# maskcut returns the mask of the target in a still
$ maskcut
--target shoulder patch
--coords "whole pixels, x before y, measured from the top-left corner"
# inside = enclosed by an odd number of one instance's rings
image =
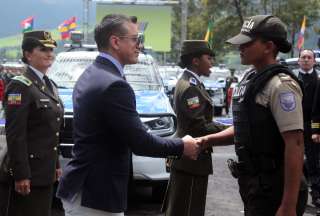
[[[21,93],[12,93],[8,94],[8,105],[21,105],[21,101],[22,97],[21,98]]]
[[[26,85],[29,86],[32,84],[32,81],[24,76],[22,75],[18,75],[20,76],[16,76],[12,78],[12,80],[16,80],[21,82]]]
[[[192,77],[189,79],[189,83],[193,85],[197,85],[197,80],[193,77]]]
[[[200,106],[200,102],[199,97],[195,96],[197,97],[194,97],[187,99],[187,102],[189,109],[194,109],[199,107]]]
[[[279,97],[280,101],[280,104],[282,109],[287,112],[293,111],[296,107],[296,100],[295,96],[293,92],[282,92],[284,93],[280,93]]]

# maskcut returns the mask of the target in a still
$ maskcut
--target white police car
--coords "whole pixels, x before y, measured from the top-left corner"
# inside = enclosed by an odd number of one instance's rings
[[[124,71],[127,80],[135,91],[137,110],[146,129],[150,133],[165,137],[174,135],[176,127],[176,120],[168,98],[165,93],[163,84],[158,71],[157,65],[151,55],[140,53],[137,64],[125,66]],[[93,62],[98,54],[98,51],[72,51],[68,52],[62,52],[58,54],[54,63],[49,70],[48,75],[58,86],[59,94],[65,106],[65,114],[64,123],[60,134],[61,139],[62,167],[68,161],[71,156],[71,150],[73,145],[72,132],[73,109],[72,100],[72,96],[73,88],[77,80],[89,64]],[[166,187],[167,180],[169,179],[169,173],[166,172],[165,159],[161,158],[156,158],[144,157],[133,155],[133,179],[139,183],[152,183],[156,192],[155,194],[157,197],[159,191],[163,193]]]

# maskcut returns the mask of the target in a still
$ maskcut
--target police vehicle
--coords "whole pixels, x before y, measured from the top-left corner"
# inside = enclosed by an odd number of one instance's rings
[[[230,75],[230,71],[224,64],[220,64],[220,65],[210,68],[211,72],[210,76],[208,77],[201,76],[200,78],[203,82],[207,91],[212,99],[214,107],[214,116],[221,116],[222,114],[223,108],[225,108],[226,104],[225,98],[226,98],[225,94],[226,77]]]
[[[155,61],[151,55],[140,53],[137,64],[125,66],[124,71],[127,80],[135,91],[136,101],[136,107],[145,128],[150,133],[155,134],[163,137],[167,137],[173,135],[176,129],[176,119],[168,98],[165,92],[163,84],[158,71],[158,67]],[[58,86],[59,94],[64,104],[65,108],[64,123],[61,130],[60,135],[61,142],[60,146],[62,156],[61,163],[63,167],[71,157],[71,152],[73,144],[72,131],[73,111],[72,96],[73,88],[79,77],[83,72],[95,59],[98,54],[94,46],[82,45],[77,47],[69,46],[69,51],[59,53],[56,57],[55,61],[49,70],[48,75]],[[135,183],[153,185],[153,195],[159,199],[166,189],[166,185],[170,174],[166,172],[165,159],[161,158],[157,158],[145,157],[132,155],[133,173],[133,177]]]

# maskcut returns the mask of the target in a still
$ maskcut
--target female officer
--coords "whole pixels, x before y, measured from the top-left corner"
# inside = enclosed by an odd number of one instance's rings
[[[181,54],[181,59],[180,66],[185,69],[182,76],[177,83],[174,95],[174,108],[177,115],[177,136],[182,137],[188,134],[194,137],[203,136],[212,133],[218,132],[223,128],[213,123],[213,104],[210,96],[207,92],[199,76],[210,76],[212,64],[214,54],[206,41],[202,40],[187,40],[183,42]],[[178,215],[185,216],[199,216],[204,215],[208,180],[208,175],[212,173],[211,148],[205,150],[198,155],[198,160],[192,161],[186,158],[177,159],[172,162],[170,180],[163,208],[166,216],[174,216]]]
[[[23,56],[22,61],[27,64],[27,70],[23,75],[14,77],[7,87],[3,101],[5,112],[6,126],[5,124],[8,150],[8,162],[6,165],[9,177],[7,183],[9,189],[7,195],[7,199],[0,200],[0,202],[6,202],[5,212],[10,216],[24,216],[22,215],[43,216],[50,215],[51,204],[53,189],[53,183],[61,174],[58,161],[57,147],[59,142],[59,132],[60,126],[63,116],[63,107],[56,88],[46,75],[48,69],[54,61],[54,54],[52,49],[56,47],[56,43],[51,37],[50,33],[45,31],[32,31],[24,34],[22,45]]]

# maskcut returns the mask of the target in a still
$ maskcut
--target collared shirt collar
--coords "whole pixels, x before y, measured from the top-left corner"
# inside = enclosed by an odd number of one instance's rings
[[[202,83],[201,79],[200,81],[200,76],[188,69],[186,69],[186,71],[193,75],[198,81],[200,83]]]
[[[124,77],[123,67],[118,60],[113,57],[110,55],[106,53],[102,52],[100,52],[99,55],[100,56],[106,59],[107,59],[113,63],[119,71],[122,78],[123,77]]]
[[[299,71],[300,73],[305,74],[311,74],[313,72],[313,68],[307,71],[305,71],[300,68]]]
[[[30,65],[28,65],[34,72],[39,78],[43,83],[44,83],[44,82],[43,78],[45,74],[36,69]]]

